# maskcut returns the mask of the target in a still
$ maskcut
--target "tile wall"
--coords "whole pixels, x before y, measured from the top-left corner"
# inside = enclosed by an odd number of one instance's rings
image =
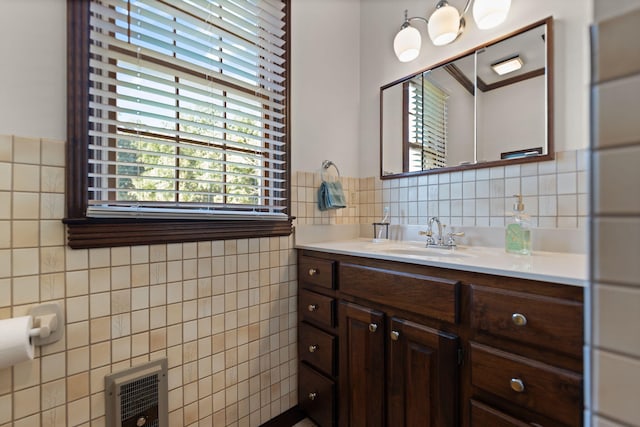
[[[428,217],[437,216],[445,223],[454,226],[504,227],[507,216],[511,213],[514,200],[511,196],[518,193],[523,195],[526,211],[531,215],[533,227],[554,228],[586,228],[588,209],[588,164],[587,149],[556,153],[556,159],[552,161],[448,173],[433,174],[418,177],[382,180],[376,177],[360,178],[341,178],[348,202],[348,208],[322,212],[317,209],[317,190],[322,178],[319,173],[302,172],[294,173],[292,183],[292,211],[299,224],[368,224],[382,219],[384,206],[389,206],[392,224],[425,224]]]
[[[593,65],[592,74],[593,82],[591,99],[592,109],[593,214],[591,232],[593,237],[591,282],[592,298],[592,399],[590,408],[593,414],[593,421],[591,425],[605,427],[640,426],[640,410],[638,388],[640,381],[640,262],[640,141],[640,8],[634,12],[601,21],[593,26],[592,43]],[[602,0],[596,0],[596,9],[611,13],[611,2]]]
[[[29,307],[40,302],[58,301],[66,310],[65,336],[60,342],[37,349],[35,359],[0,371],[0,427],[28,427],[105,426],[104,375],[160,357],[168,357],[170,426],[257,426],[297,404],[296,307],[297,283],[293,237],[283,237],[83,250],[67,249],[62,221],[64,213],[65,146],[63,142],[0,135],[0,319],[28,314]]]

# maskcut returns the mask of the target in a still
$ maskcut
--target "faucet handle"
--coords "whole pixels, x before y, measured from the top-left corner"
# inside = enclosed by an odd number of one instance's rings
[[[430,245],[435,244],[435,240],[433,236],[433,233],[431,229],[430,229],[426,231],[420,231],[417,233],[421,236],[427,236],[426,243],[428,245]]]
[[[465,235],[465,233],[463,232],[450,232],[448,233],[447,234],[447,245],[452,246],[456,246],[455,236],[456,237],[461,237]]]

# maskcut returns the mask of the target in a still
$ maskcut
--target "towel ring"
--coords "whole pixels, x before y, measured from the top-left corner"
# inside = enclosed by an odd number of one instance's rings
[[[340,177],[340,173],[338,168],[336,164],[330,160],[323,160],[322,165],[323,170],[321,173],[321,177],[324,182],[325,180],[324,174],[328,169],[328,168],[332,166],[336,169],[338,176],[339,179]]]

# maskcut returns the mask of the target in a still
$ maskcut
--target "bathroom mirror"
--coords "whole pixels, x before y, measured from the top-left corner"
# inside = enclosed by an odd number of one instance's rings
[[[547,18],[501,38],[482,45],[460,55],[383,86],[380,94],[381,110],[380,134],[381,142],[381,177],[386,178],[410,175],[553,159],[553,126],[552,90],[553,70],[552,37],[552,18]]]

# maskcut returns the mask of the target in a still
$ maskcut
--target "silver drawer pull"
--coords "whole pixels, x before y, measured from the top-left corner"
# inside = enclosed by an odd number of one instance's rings
[[[525,388],[525,386],[522,380],[517,378],[512,378],[510,381],[510,385],[512,390],[518,393],[520,393],[524,392]]]
[[[319,348],[319,346],[317,345],[311,345],[308,347],[308,351],[311,353],[312,353],[316,352]]]
[[[318,305],[314,304],[309,304],[308,306],[308,310],[309,312],[313,312],[317,310],[318,310]]]
[[[393,341],[397,341],[399,339],[399,335],[400,335],[398,331],[391,331],[390,336]]]
[[[315,400],[318,396],[316,392],[310,392],[308,396],[311,401]]]
[[[311,268],[308,270],[308,274],[309,276],[313,276],[318,274],[318,270],[315,268]]]
[[[378,325],[374,323],[370,323],[368,329],[369,327],[369,331],[373,333],[374,332],[376,332]]]
[[[517,326],[524,326],[528,323],[527,322],[526,316],[520,313],[513,313],[511,317],[513,324]]]

